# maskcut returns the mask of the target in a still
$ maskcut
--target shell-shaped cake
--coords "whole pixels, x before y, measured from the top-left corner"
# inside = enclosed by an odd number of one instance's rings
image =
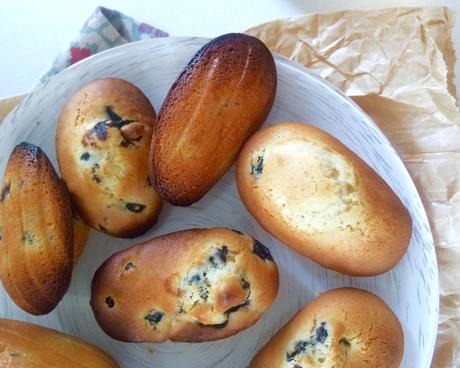
[[[0,319],[0,346],[1,350],[0,359],[0,366],[7,368],[40,368],[44,367],[49,368],[118,368],[119,366],[109,355],[97,347],[79,339],[48,328],[43,327],[33,324],[12,320]]]
[[[133,342],[162,342],[167,340],[189,342],[210,341],[230,336],[254,324],[275,299],[278,289],[278,271],[268,248],[251,237],[229,229],[214,228],[185,230],[165,235],[127,249],[112,256],[97,270],[92,282],[91,303],[96,319],[104,331],[115,339]]]
[[[64,185],[44,152],[37,146],[27,143],[21,143],[15,147],[9,159],[2,183],[0,202],[0,277],[7,292],[18,306],[29,313],[37,315],[49,313],[58,304],[69,286],[73,264],[73,249],[72,208]]]
[[[238,159],[237,170],[237,184],[241,199],[248,210],[267,231],[298,252],[323,266],[345,274],[360,276],[370,276],[383,273],[395,266],[406,252],[412,233],[412,221],[409,213],[398,197],[381,177],[353,152],[338,140],[326,132],[307,124],[286,122],[273,125],[257,132],[245,144]]]
[[[359,368],[399,368],[404,350],[404,337],[400,322],[392,311],[380,298],[373,294],[363,290],[352,288],[341,288],[327,291],[306,305],[280,330],[273,337],[258,353],[250,364],[250,368],[309,368],[313,367],[344,368],[348,367]]]
[[[199,200],[224,174],[234,162],[243,143],[264,121],[271,110],[276,90],[277,77],[275,64],[271,53],[261,41],[253,37],[242,34],[226,34],[212,40],[198,51],[172,86],[162,105],[151,148],[151,178],[163,198],[176,205],[187,206]]]
[[[58,123],[56,135],[56,151],[62,177],[68,188],[72,202],[85,222],[96,230],[118,237],[132,237],[142,234],[151,228],[156,221],[161,208],[161,198],[151,185],[148,172],[148,155],[153,129],[156,122],[156,112],[143,92],[129,82],[118,78],[106,78],[94,81],[82,87],[68,100],[62,112]]]

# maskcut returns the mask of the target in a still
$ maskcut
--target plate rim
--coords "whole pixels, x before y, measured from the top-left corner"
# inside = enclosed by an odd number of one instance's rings
[[[436,344],[439,321],[440,294],[439,269],[436,254],[436,249],[431,228],[426,211],[419,192],[404,162],[398,152],[374,120],[354,101],[337,87],[333,84],[298,62],[289,59],[277,53],[272,52],[275,60],[302,74],[306,74],[317,82],[324,85],[335,93],[351,107],[365,120],[366,124],[378,132],[385,143],[399,162],[403,171],[403,175],[409,179],[410,189],[416,195],[412,198],[420,209],[420,222],[428,229],[427,234],[430,248],[435,260],[434,278],[433,285],[435,289],[431,298],[434,299],[434,316],[433,321],[435,324],[433,334],[433,339],[429,342],[429,346],[427,367],[429,367],[433,358]],[[79,68],[83,65],[91,63],[94,59],[107,58],[112,53],[128,50],[134,47],[142,47],[142,45],[157,44],[165,44],[188,42],[197,42],[203,45],[213,38],[201,37],[184,37],[160,37],[140,40],[104,50],[79,61],[71,65],[49,78],[45,82],[37,84],[28,95],[6,115],[1,124],[7,124],[15,115],[19,109],[28,104],[28,101],[39,91],[46,88],[49,82],[56,78],[60,78],[63,73],[71,73],[74,69]]]

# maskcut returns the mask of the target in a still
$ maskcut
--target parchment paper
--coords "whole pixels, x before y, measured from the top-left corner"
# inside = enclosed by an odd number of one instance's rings
[[[263,40],[271,50],[303,64],[336,85],[355,100],[379,125],[401,155],[420,193],[430,221],[436,246],[440,276],[440,315],[438,337],[432,368],[460,367],[460,115],[456,106],[453,80],[455,57],[451,39],[451,34],[454,22],[454,13],[447,8],[436,7],[432,8],[402,8],[365,12],[350,11],[308,15],[269,22],[245,31]]]

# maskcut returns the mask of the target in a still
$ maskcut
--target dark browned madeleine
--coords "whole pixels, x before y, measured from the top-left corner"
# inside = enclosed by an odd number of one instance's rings
[[[116,78],[104,78],[89,83],[76,92],[67,102],[62,112],[58,123],[56,135],[56,147],[57,157],[62,177],[68,188],[72,203],[85,222],[94,229],[118,237],[135,237],[149,230],[157,220],[162,204],[161,197],[152,186],[149,178],[148,157],[153,128],[156,121],[156,114],[152,105],[142,91],[128,81]]]
[[[151,147],[150,176],[157,189],[164,198],[176,205],[187,206],[199,200],[218,181],[234,162],[243,143],[264,121],[271,110],[276,90],[277,78],[274,60],[269,50],[259,39],[242,34],[227,34],[212,40],[198,51],[172,86],[161,108]]]
[[[91,305],[100,326],[107,334],[116,339],[131,342],[162,342],[167,340],[189,342],[210,341],[230,336],[254,324],[274,301],[278,290],[278,271],[268,248],[249,236],[224,228],[186,230],[165,235],[127,249],[112,256],[97,270],[92,282]]]
[[[0,367],[7,368],[49,368],[53,367],[72,368],[119,368],[118,364],[107,354],[103,351],[95,346],[76,338],[51,329],[28,323],[12,320],[0,319],[0,345],[2,352],[0,355]]]
[[[56,306],[67,290],[70,282],[73,263],[73,248],[72,209],[65,186],[56,173],[45,153],[37,146],[27,143],[21,143],[15,147],[8,162],[1,189],[0,208],[0,277],[7,292],[18,306],[29,313],[37,315],[49,313]]]

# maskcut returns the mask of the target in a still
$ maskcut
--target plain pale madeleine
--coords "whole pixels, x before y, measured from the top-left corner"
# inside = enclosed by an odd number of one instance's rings
[[[257,131],[245,144],[238,159],[237,170],[237,185],[242,200],[248,210],[266,230],[299,253],[323,266],[349,275],[368,276],[380,274],[392,268],[406,252],[412,233],[412,223],[410,215],[398,197],[378,174],[355,154],[334,137],[319,129],[306,124],[285,122]]]

